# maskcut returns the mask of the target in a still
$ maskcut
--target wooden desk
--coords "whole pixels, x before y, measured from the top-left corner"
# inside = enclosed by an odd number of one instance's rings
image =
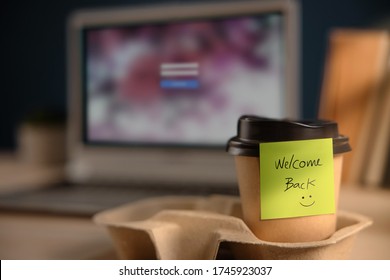
[[[110,240],[104,229],[96,226],[91,220],[86,218],[46,215],[3,212],[0,215],[0,259],[98,259],[115,258]]]
[[[0,259],[115,259],[115,255],[109,238],[104,229],[97,226],[89,219],[77,217],[58,216],[21,213],[2,212],[0,216]],[[370,191],[349,187],[351,188],[343,188],[340,197],[340,209],[352,211],[371,217],[374,221],[373,225],[359,233],[351,255],[351,259],[390,259],[390,191]]]
[[[352,259],[383,259],[390,260],[390,190],[364,190],[364,188],[358,188],[354,187],[344,187],[341,192],[339,206],[340,209],[349,210],[370,217],[373,221],[373,225],[359,233],[350,257]]]

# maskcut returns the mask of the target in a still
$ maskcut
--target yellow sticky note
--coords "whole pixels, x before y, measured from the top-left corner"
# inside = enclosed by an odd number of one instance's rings
[[[334,177],[333,160],[333,147],[332,138],[327,139],[322,139],[264,143],[260,143],[260,219],[264,220],[269,219],[286,218],[317,215],[335,213]]]

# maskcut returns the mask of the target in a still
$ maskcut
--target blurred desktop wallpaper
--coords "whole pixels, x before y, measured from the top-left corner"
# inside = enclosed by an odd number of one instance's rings
[[[19,124],[30,114],[35,111],[44,109],[59,112],[66,114],[67,110],[66,43],[66,21],[72,11],[85,8],[100,8],[126,5],[132,6],[167,3],[183,4],[190,1],[124,0],[83,0],[51,1],[43,0],[29,1],[25,0],[17,1],[4,0],[0,10],[1,32],[1,41],[0,48],[1,60],[0,67],[1,71],[0,128],[0,150],[11,150],[16,148],[16,130]],[[333,28],[345,27],[350,28],[390,28],[390,2],[385,0],[320,0],[316,1],[300,0],[300,79],[302,118],[314,118],[317,114],[318,104],[329,31]],[[99,36],[95,34],[90,40],[98,40]],[[259,58],[259,65],[264,62]],[[207,1],[191,1],[195,2],[209,2]]]
[[[259,112],[264,115],[277,118],[283,116],[284,112],[280,102],[284,97],[284,89],[282,85],[284,64],[283,55],[283,18],[281,14],[269,13],[258,16],[246,16],[227,18],[210,19],[130,26],[103,27],[86,29],[84,35],[86,70],[86,119],[87,129],[85,138],[90,142],[139,143],[169,143],[219,145],[235,134],[237,119],[243,114],[255,114]]]

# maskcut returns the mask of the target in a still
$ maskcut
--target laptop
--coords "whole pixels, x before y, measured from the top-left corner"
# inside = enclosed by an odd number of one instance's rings
[[[202,3],[161,4],[148,6],[136,6],[75,11],[69,18],[67,27],[68,93],[67,147],[68,155],[66,166],[67,183],[48,189],[0,198],[0,207],[11,207],[27,210],[36,210],[89,215],[120,204],[151,196],[180,195],[238,194],[233,157],[226,153],[225,148],[228,139],[236,134],[237,120],[241,115],[251,114],[277,118],[299,117],[298,70],[298,7],[296,1],[280,0],[258,1],[221,1]]]

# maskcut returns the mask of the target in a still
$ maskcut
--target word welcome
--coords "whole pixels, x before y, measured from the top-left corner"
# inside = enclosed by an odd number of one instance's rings
[[[286,159],[286,157],[283,157],[283,159],[278,159],[275,163],[275,168],[278,169],[300,169],[308,167],[313,167],[322,166],[321,160],[320,158],[308,160],[303,160],[295,159],[295,154],[293,154],[290,159]]]

